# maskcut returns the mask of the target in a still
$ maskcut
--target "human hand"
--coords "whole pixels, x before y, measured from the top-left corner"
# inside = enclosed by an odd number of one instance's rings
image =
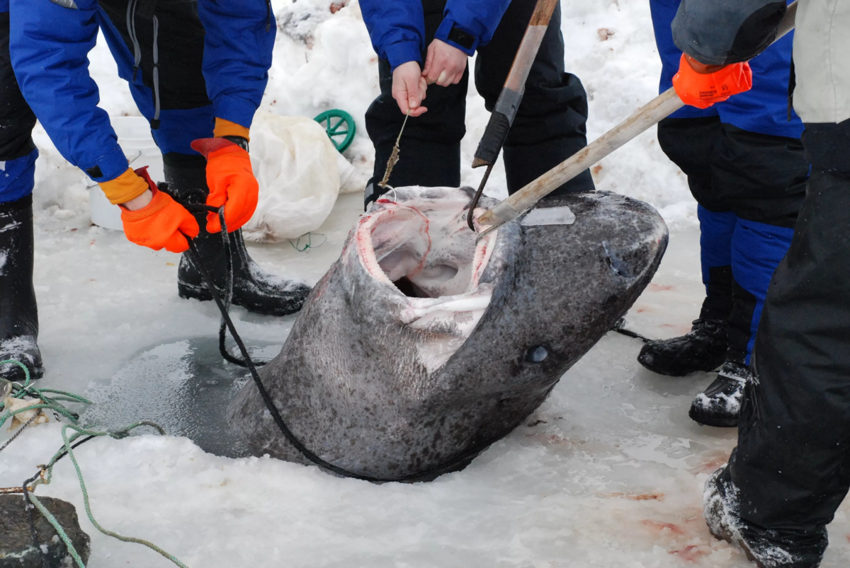
[[[445,87],[450,85],[459,83],[463,76],[467,63],[468,56],[462,51],[438,39],[434,39],[428,48],[425,66],[422,73],[429,85],[435,83],[439,86]]]
[[[123,204],[121,216],[125,234],[128,239],[136,244],[156,250],[166,249],[171,252],[180,253],[188,249],[188,238],[195,238],[199,232],[199,226],[194,217],[182,206],[176,202],[168,195],[158,190],[155,184],[150,178],[145,167],[133,172],[148,185],[149,190],[140,196]]]
[[[705,109],[716,103],[726,101],[733,95],[748,91],[752,88],[752,72],[748,63],[744,62],[723,66],[712,66],[704,65],[684,53],[681,58],[679,72],[673,77],[673,86],[677,94],[685,104],[699,108]]]
[[[417,61],[411,61],[398,66],[393,72],[392,95],[396,101],[402,113],[415,117],[423,115],[428,109],[420,105],[426,95],[427,86]]]
[[[206,175],[209,188],[209,194],[206,200],[206,205],[218,208],[224,205],[224,215],[228,232],[236,231],[249,221],[255,210],[258,202],[259,185],[253,173],[249,153],[238,145],[224,138],[197,139],[190,145],[207,159]],[[219,233],[222,229],[218,215],[214,213],[207,213],[207,231]]]

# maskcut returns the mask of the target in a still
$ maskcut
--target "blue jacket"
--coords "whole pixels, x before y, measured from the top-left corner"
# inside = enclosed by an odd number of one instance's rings
[[[66,8],[50,0],[0,0],[0,8],[10,3],[10,47],[12,62],[22,93],[59,151],[68,161],[86,171],[97,182],[112,180],[125,171],[128,165],[106,112],[100,108],[98,88],[88,72],[88,54],[95,45],[99,28],[113,32],[111,22],[95,0],[75,0],[77,9]],[[266,2],[262,0],[199,0],[198,12],[206,31],[203,69],[208,93],[215,116],[249,128],[267,83],[276,29],[273,23],[267,32],[268,15]]]
[[[677,118],[719,116],[721,121],[747,131],[770,135],[797,138],[801,138],[804,127],[799,117],[792,110],[791,121],[788,120],[788,93],[790,76],[793,34],[790,34],[750,61],[753,72],[753,88],[749,91],[732,97],[726,102],[717,104],[704,111],[693,107],[686,107],[671,116]],[[672,87],[672,79],[678,69],[682,52],[674,43],[672,25],[682,0],[650,0],[650,5],[658,50],[663,64],[660,86],[661,93]]]
[[[416,61],[422,64],[422,53],[425,49],[424,13],[421,0],[361,0],[360,4],[363,16],[374,48],[380,57],[389,61],[393,69],[406,62]],[[473,55],[478,47],[489,43],[511,0],[448,0],[444,14],[444,18],[436,33],[435,37],[463,51],[469,56]],[[448,39],[453,26],[475,38],[471,47],[464,47]]]

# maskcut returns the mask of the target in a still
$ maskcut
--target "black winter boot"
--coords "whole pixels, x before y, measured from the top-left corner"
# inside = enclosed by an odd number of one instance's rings
[[[37,304],[33,284],[33,224],[31,195],[13,202],[0,204],[0,360],[13,360],[25,364],[33,379],[41,378],[43,374],[42,358],[37,344],[38,328]],[[26,374],[17,364],[0,364],[0,378],[23,382]]]
[[[229,234],[233,265],[233,303],[258,314],[280,316],[292,314],[300,310],[310,291],[310,287],[304,283],[272,275],[262,270],[249,256],[240,229]],[[206,181],[205,161],[187,158],[181,164],[167,163],[174,159],[169,155],[164,166],[167,190],[183,203],[204,203],[209,190]],[[227,278],[227,258],[222,236],[217,233],[213,234],[206,232],[206,214],[195,214],[200,227],[200,235],[193,241],[205,266],[213,278],[218,292],[224,295]],[[213,299],[199,270],[185,254],[181,258],[178,271],[178,294],[183,298],[205,301]]]
[[[693,323],[692,331],[684,336],[663,340],[650,341],[642,348],[638,358],[639,363],[649,370],[659,374],[671,376],[682,376],[699,371],[713,371],[723,364],[727,354],[728,336],[726,323],[722,321],[697,319]]]
[[[739,516],[740,510],[741,492],[732,482],[728,463],[713,473],[706,482],[703,495],[704,517],[710,531],[715,538],[726,541],[742,550],[749,561],[753,562],[759,568],[818,568],[822,559],[828,543],[827,531],[823,528],[814,534],[801,535],[793,539],[780,534],[776,531],[754,526],[746,522]]]
[[[737,427],[744,390],[747,382],[751,380],[752,376],[748,368],[742,363],[731,361],[726,361],[721,368],[716,378],[706,390],[695,397],[688,415],[699,424],[718,427]]]

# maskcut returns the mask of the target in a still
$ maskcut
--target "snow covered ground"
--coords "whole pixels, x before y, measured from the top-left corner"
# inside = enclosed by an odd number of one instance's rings
[[[564,377],[547,402],[520,428],[484,453],[467,469],[427,484],[382,486],[331,477],[315,469],[269,459],[216,457],[182,437],[141,436],[121,441],[97,439],[78,450],[96,516],[107,529],[152,540],[192,567],[274,566],[311,567],[721,567],[748,566],[741,553],[710,536],[701,517],[701,487],[709,472],[724,462],[735,441],[735,431],[699,427],[686,417],[691,398],[712,380],[708,373],[675,380],[644,371],[635,361],[640,343],[611,333]],[[207,424],[216,420],[192,405],[237,371],[220,363],[213,350],[219,319],[213,304],[181,301],[176,294],[177,255],[154,252],[129,244],[122,235],[89,225],[85,176],[63,162],[42,132],[36,136],[41,153],[36,194],[36,283],[42,326],[40,341],[48,373],[43,384],[111,400],[125,413],[142,412],[185,426],[194,415]],[[312,116],[331,107],[345,108],[359,120],[378,88],[375,60],[354,4],[330,16],[318,0],[275,1],[279,23],[291,12],[300,25],[281,35],[264,109],[281,114]],[[682,175],[663,157],[651,131],[603,162],[595,174],[599,187],[643,199],[658,207],[672,229],[670,248],[656,279],[628,316],[629,327],[655,338],[686,332],[701,300],[694,209]],[[591,96],[590,138],[598,136],[656,94],[658,67],[646,0],[570,0],[563,3],[568,68],[581,77]],[[319,232],[327,242],[301,253],[288,243],[250,247],[251,254],[269,270],[315,282],[334,260],[362,205],[359,194],[343,195]],[[27,431],[0,458],[0,487],[20,484],[61,445],[58,425],[47,425]],[[108,539],[82,519],[83,528],[93,537],[91,568],[171,565],[147,549]],[[235,308],[232,315],[248,344],[269,356],[282,344],[295,318],[266,319]],[[103,104],[114,116],[138,114],[103,45],[92,54],[92,67],[102,91]],[[832,542],[824,567],[847,566],[850,559],[850,522],[845,505],[830,528]],[[82,502],[69,460],[57,466],[55,481],[38,492],[74,502],[82,516]],[[464,162],[468,164],[487,119],[481,99],[471,92]],[[371,168],[370,143],[363,135],[346,154],[364,177]],[[494,196],[503,196],[504,173],[498,170],[488,186]],[[476,185],[480,173],[466,169],[463,181]],[[197,383],[205,368],[213,379]],[[114,397],[127,392],[122,407]]]

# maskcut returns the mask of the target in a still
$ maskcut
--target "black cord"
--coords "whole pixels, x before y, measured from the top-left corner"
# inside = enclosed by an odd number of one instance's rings
[[[621,334],[628,337],[638,339],[644,343],[648,343],[655,340],[646,337],[625,327],[626,323],[625,318],[621,318],[614,326],[611,331]]]

